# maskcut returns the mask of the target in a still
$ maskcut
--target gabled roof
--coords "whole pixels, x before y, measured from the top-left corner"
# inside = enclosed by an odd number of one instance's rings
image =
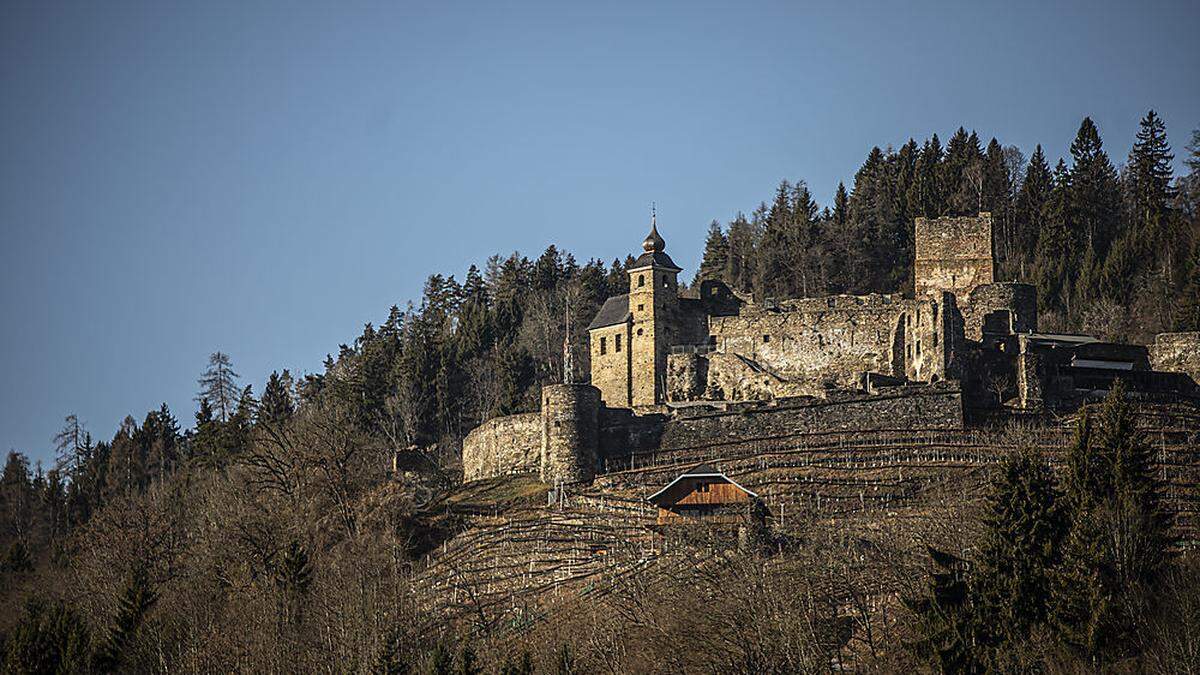
[[[703,463],[681,474],[661,489],[653,494],[647,497],[647,501],[652,501],[669,490],[673,486],[684,479],[693,478],[720,478],[736,487],[751,496],[757,498],[757,494],[741,485],[707,463]]]
[[[588,326],[588,330],[596,329],[623,323],[632,318],[629,309],[629,297],[627,293],[619,296],[608,297],[596,315]]]

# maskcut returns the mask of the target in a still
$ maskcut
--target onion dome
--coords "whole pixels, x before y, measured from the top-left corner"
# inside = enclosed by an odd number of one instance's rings
[[[656,230],[656,216],[652,214],[652,227],[650,232],[643,242],[643,248],[646,253],[660,253],[664,251],[665,247],[665,242]]]

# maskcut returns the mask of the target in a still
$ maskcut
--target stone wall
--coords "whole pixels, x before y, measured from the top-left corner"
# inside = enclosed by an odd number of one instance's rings
[[[709,325],[719,354],[738,355],[749,361],[747,369],[731,361],[718,369],[715,354],[709,356],[708,398],[771,398],[753,396],[751,389],[772,388],[774,397],[802,394],[817,395],[829,388],[859,388],[864,373],[871,372],[923,382],[945,379],[955,343],[952,333],[957,324],[953,320],[953,296],[944,293],[938,298],[927,296],[916,300],[894,295],[841,296],[787,301],[772,307],[746,306],[738,316],[712,317]],[[727,371],[732,385],[713,375]],[[760,367],[762,374],[751,372]]]
[[[1036,332],[1038,324],[1038,310],[1036,288],[1029,284],[1008,282],[977,285],[959,305],[963,318],[965,338],[981,342],[984,332],[995,335]]]
[[[1195,382],[1200,383],[1200,332],[1182,332],[1157,334],[1155,343],[1149,347],[1150,359],[1154,369],[1160,371],[1183,373],[1191,377]]]
[[[663,448],[699,446],[708,443],[799,433],[837,431],[861,431],[910,428],[933,429],[962,429],[964,421],[961,391],[954,387],[943,385],[898,389],[893,393],[876,396],[863,395],[842,400],[811,400],[757,409],[674,417],[665,425],[660,443]]]
[[[994,273],[992,238],[992,218],[990,213],[984,212],[972,217],[916,218],[914,230],[915,252],[914,276],[916,294],[920,296],[945,291],[953,293],[961,299],[966,298],[977,285],[993,283]]]
[[[542,441],[542,419],[540,413],[534,412],[496,418],[485,422],[471,431],[463,440],[462,457],[464,480],[468,481],[514,473],[535,473],[539,471]]]

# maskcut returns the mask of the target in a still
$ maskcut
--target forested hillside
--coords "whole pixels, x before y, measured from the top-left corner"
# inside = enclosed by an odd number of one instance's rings
[[[564,379],[564,339],[570,337],[576,378],[588,373],[585,326],[605,298],[627,291],[626,261],[580,261],[552,246],[534,260],[516,253],[491,258],[461,275],[431,274],[419,302],[397,305],[326,359],[323,372],[296,377],[283,368],[258,387],[241,381],[231,357],[218,351],[198,379],[196,412],[162,407],[94,435],[68,410],[63,430],[51,440],[57,459],[52,466],[33,465],[23,452],[9,452],[0,481],[0,622],[8,671],[317,670],[393,672],[451,635],[416,607],[406,585],[414,562],[458,530],[460,516],[446,498],[461,479],[458,455],[463,434],[489,417],[536,408],[539,385]],[[770,199],[725,223],[712,222],[696,280],[722,279],[739,291],[777,298],[912,290],[913,218],[992,211],[999,278],[1036,284],[1043,329],[1089,331],[1111,339],[1142,341],[1168,330],[1200,330],[1200,131],[1192,132],[1185,154],[1187,175],[1174,174],[1172,149],[1162,120],[1150,111],[1122,162],[1114,162],[1091,119],[1083,119],[1066,159],[1047,158],[1039,145],[1029,153],[959,128],[944,145],[937,135],[893,149],[874,148],[831,205],[816,205],[803,180],[782,181]],[[571,657],[556,644],[537,660],[570,671]],[[674,226],[672,236],[703,236],[703,229]],[[442,648],[433,652],[433,670],[452,661]],[[928,621],[951,621],[926,605]],[[529,672],[518,658],[503,672]],[[995,551],[988,565],[1012,562]]]

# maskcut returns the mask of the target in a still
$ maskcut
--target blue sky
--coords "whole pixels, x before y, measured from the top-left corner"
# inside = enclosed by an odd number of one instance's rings
[[[0,449],[18,449],[45,461],[63,416],[76,412],[98,438],[109,438],[122,417],[168,404],[186,427],[193,422],[195,383],[210,352],[221,348],[258,392],[272,368],[309,372],[391,306],[417,297],[428,273],[457,273],[497,252],[540,253],[548,244],[607,261],[633,251],[643,237],[652,200],[670,252],[690,275],[697,264],[707,223],[768,200],[779,179],[805,179],[824,205],[841,179],[848,182],[870,149],[939,133],[944,139],[961,124],[1029,152],[1040,142],[1053,160],[1064,154],[1083,115],[1095,118],[1114,161],[1124,161],[1139,119],[1151,106],[1161,113],[1177,155],[1200,122],[1200,4],[1156,3],[524,3],[6,2],[0,12],[0,326]]]

